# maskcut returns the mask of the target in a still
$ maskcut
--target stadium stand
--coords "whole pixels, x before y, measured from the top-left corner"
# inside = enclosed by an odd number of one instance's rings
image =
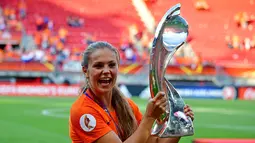
[[[79,46],[84,47],[81,42],[82,40],[81,32],[93,33],[96,37],[97,40],[106,40],[112,43],[117,46],[120,42],[119,38],[122,33],[120,33],[128,27],[125,26],[132,24],[133,22],[139,25],[143,25],[136,14],[136,12],[132,6],[132,5],[127,2],[123,1],[123,3],[119,3],[115,0],[107,1],[96,1],[98,2],[77,0],[74,4],[67,1],[63,2],[64,1],[40,1],[28,0],[27,3],[30,7],[29,6],[28,13],[32,14],[28,17],[27,24],[26,22],[27,27],[34,27],[34,21],[32,13],[37,13],[42,15],[47,16],[54,21],[54,27],[58,28],[63,26],[69,31],[67,43],[71,46]],[[67,26],[66,21],[67,17],[71,15],[76,15],[82,17],[84,20],[84,25],[79,28],[74,28]],[[116,5],[114,9],[110,3],[115,3]],[[103,7],[99,5],[105,5]],[[79,12],[83,10],[85,12]],[[34,31],[36,29],[30,29]],[[118,11],[118,13],[115,12]]]
[[[47,38],[50,47],[53,40],[55,42],[57,38],[64,37],[64,42],[57,42],[56,47],[61,50],[67,48],[67,51],[73,53],[74,51],[81,52],[85,48],[88,43],[93,42],[93,40],[104,40],[108,41],[117,47],[120,47],[121,43],[123,43],[123,39],[128,39],[128,35],[129,31],[131,25],[135,25],[135,27],[142,30],[144,27],[132,4],[127,1],[123,1],[122,3],[117,3],[119,2],[115,0],[104,2],[106,1],[98,2],[82,1],[76,0],[74,4],[67,1],[55,1],[39,0],[35,1],[31,0],[26,0],[25,3],[27,6],[27,13],[26,18],[22,21],[27,33],[33,35],[35,39],[35,43],[40,46],[47,46]],[[17,7],[19,1],[15,0],[8,1],[4,0],[0,2],[3,5]],[[82,25],[75,27],[67,23],[73,20],[72,19],[82,23]],[[56,59],[57,57],[53,55],[46,58],[48,59]],[[114,8],[109,3],[115,3],[119,5]],[[104,4],[104,7],[99,6]],[[45,54],[49,55],[48,53]]]
[[[248,0],[241,3],[238,1],[223,0],[225,1],[206,0],[209,7],[208,10],[200,10],[195,7],[195,2],[199,0],[191,1],[180,0],[179,2],[182,4],[181,13],[186,19],[188,21],[190,28],[190,34],[193,40],[191,43],[192,47],[196,53],[202,53],[203,60],[211,61],[218,65],[231,66],[234,64],[240,66],[254,64],[255,58],[254,56],[255,52],[254,48],[246,51],[243,45],[240,49],[234,49],[228,48],[225,40],[225,36],[234,35],[238,35],[240,38],[240,44],[242,44],[244,39],[247,38],[251,39],[254,35],[254,26],[252,22],[254,15],[254,5],[249,2]],[[169,8],[169,6],[176,4],[177,1],[171,1],[159,0],[152,5],[148,5],[150,9],[155,18],[157,22],[162,16]],[[241,12],[245,12],[251,17],[249,23],[251,23],[250,29],[243,29],[238,26],[234,18],[236,14]],[[231,6],[229,5],[231,2]]]

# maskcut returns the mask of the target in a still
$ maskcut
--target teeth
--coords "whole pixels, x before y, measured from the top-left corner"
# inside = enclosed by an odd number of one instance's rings
[[[106,80],[104,81],[109,80],[110,80],[110,78],[106,78],[104,79],[100,79],[102,80]]]
[[[99,80],[100,84],[109,85],[110,84],[110,80],[100,80],[100,82]]]

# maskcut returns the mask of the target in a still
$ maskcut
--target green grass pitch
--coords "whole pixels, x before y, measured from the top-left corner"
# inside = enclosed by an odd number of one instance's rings
[[[0,99],[0,143],[69,143],[71,142],[68,135],[68,121],[69,109],[76,97],[20,97],[2,96]],[[195,114],[195,119],[194,123],[195,129],[195,136],[182,137],[180,143],[191,143],[193,138],[255,138],[255,101],[229,101],[219,100],[185,99],[185,102],[191,106]],[[144,112],[147,100],[140,99],[134,96],[133,100],[138,104],[143,113]]]

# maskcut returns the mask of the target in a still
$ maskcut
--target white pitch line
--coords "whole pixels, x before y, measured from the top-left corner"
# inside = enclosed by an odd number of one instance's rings
[[[222,129],[235,130],[250,131],[255,131],[255,126],[249,125],[235,125],[219,124],[198,124],[194,126],[197,127],[209,128],[214,129]]]
[[[249,115],[250,116],[255,117],[255,115],[251,114],[253,113],[248,111],[242,110],[225,109],[221,108],[211,108],[199,107],[195,107],[191,109],[193,109],[196,114],[196,112],[205,113],[211,113],[229,115],[242,116],[246,115],[245,116]],[[225,129],[229,130],[250,131],[255,131],[255,126],[253,125],[241,125],[235,124],[237,125],[223,124],[216,124],[204,123],[200,124],[200,123],[194,126],[199,127],[215,129]],[[47,116],[59,118],[69,118],[69,116],[68,114],[64,114],[63,112],[69,110],[68,108],[54,108],[50,109],[45,109],[41,111],[41,114],[45,116]],[[144,106],[141,107],[139,108],[143,111],[147,108]]]
[[[232,115],[241,116],[245,115],[247,118],[247,116],[251,117],[255,117],[255,113],[254,115],[253,112],[245,110],[240,110],[217,108],[213,108],[199,107],[196,107],[192,108],[195,113],[211,113],[227,115]],[[70,109],[68,108],[53,108],[51,109],[43,109],[41,113],[46,116],[54,116],[58,117],[67,116],[66,114],[60,114],[64,111],[66,111]],[[144,106],[140,106],[140,110],[143,111],[145,111],[146,107]]]
[[[199,113],[212,113],[219,114],[228,115],[243,116],[247,117],[247,116],[251,117],[255,117],[255,116],[254,112],[247,110],[230,109],[218,108],[213,108],[199,107],[195,107],[191,109],[196,113],[196,112]]]
[[[55,117],[60,118],[67,118],[70,116],[67,114],[63,114],[63,112],[68,110],[70,109],[64,108],[55,108],[53,109],[45,109],[41,111],[41,114],[45,116]]]
[[[255,111],[245,110],[232,109],[216,108],[200,107],[192,107],[193,112],[196,113],[211,113],[225,115],[230,115],[243,116],[247,117],[247,116],[251,117],[255,117]],[[139,107],[141,111],[145,111],[146,110],[146,106],[139,106]]]

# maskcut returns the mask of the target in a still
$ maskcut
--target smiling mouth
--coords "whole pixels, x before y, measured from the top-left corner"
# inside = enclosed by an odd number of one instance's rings
[[[107,79],[101,79],[98,81],[101,85],[105,86],[110,85],[110,84],[112,81],[113,80],[109,78]]]

